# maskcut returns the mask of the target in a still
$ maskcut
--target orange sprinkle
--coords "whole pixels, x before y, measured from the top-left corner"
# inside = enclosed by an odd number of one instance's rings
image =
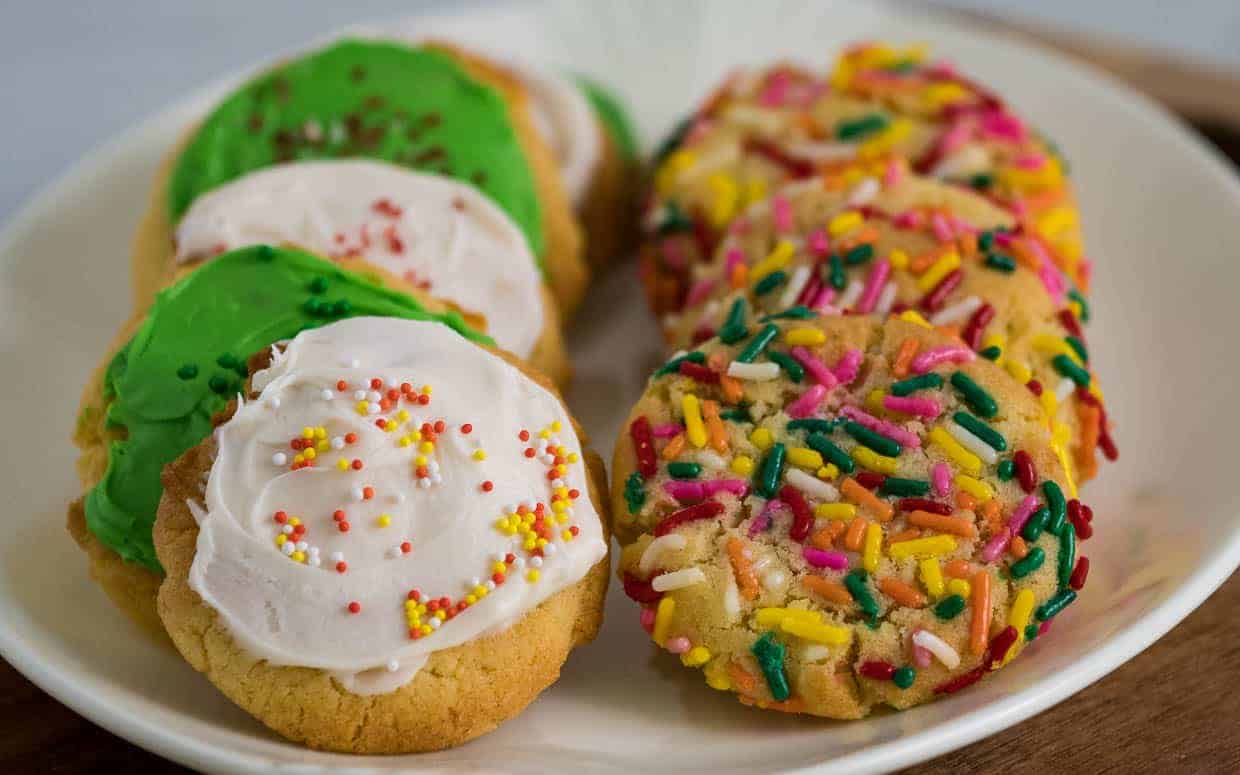
[[[963,491],[958,491],[956,498],[957,507],[961,510],[970,511],[976,511],[978,505],[976,499],[968,493]]]
[[[977,534],[976,527],[971,520],[964,517],[940,515],[920,510],[914,510],[907,515],[907,521],[913,525],[968,538],[975,538]]]
[[[880,591],[892,598],[898,604],[905,607],[918,608],[924,607],[927,601],[923,594],[904,582],[892,576],[887,576],[878,580],[877,584]]]
[[[1017,560],[1022,559],[1027,555],[1028,551],[1027,544],[1021,536],[1015,536],[1010,540],[1008,551]]]
[[[802,585],[809,590],[830,602],[849,606],[853,601],[852,595],[840,582],[820,576],[808,575],[801,578]]]
[[[741,263],[737,263],[733,268],[729,279],[731,287],[736,290],[743,289],[748,285],[748,265]]]
[[[848,235],[847,239],[839,242],[838,251],[842,253],[852,248],[865,243],[873,243],[877,241],[880,235],[878,229],[872,225],[867,225],[862,228]]]
[[[732,685],[743,695],[752,695],[758,686],[755,677],[736,661],[731,661],[728,666],[728,670]]]
[[[918,342],[914,339],[910,337],[905,339],[901,345],[893,366],[893,374],[897,377],[902,379],[908,376],[910,365],[919,348]]]
[[[853,519],[849,525],[844,539],[845,547],[851,551],[860,551],[862,544],[863,537],[869,524],[863,517],[858,516]]]
[[[998,499],[991,499],[980,506],[980,513],[986,523],[988,529],[991,534],[999,532],[1003,526],[1000,516],[1000,511]]]
[[[991,621],[991,578],[988,570],[982,569],[975,574],[971,581],[971,603],[973,615],[970,627],[970,642],[971,650],[974,655],[981,655],[986,649]]]
[[[1079,427],[1079,434],[1077,444],[1073,451],[1073,455],[1077,477],[1082,482],[1092,478],[1096,475],[1098,466],[1096,458],[1096,450],[1100,433],[1100,424],[1101,413],[1099,409],[1083,401],[1075,401]]]
[[[911,527],[890,535],[887,540],[891,543],[915,539],[921,536],[921,530],[915,527]]]
[[[720,453],[726,453],[729,447],[727,433],[719,414],[719,403],[713,400],[704,400],[701,405],[702,411],[710,438],[711,447]]]
[[[958,325],[940,325],[942,326],[937,326],[935,330],[947,337],[955,339],[960,339],[960,335],[961,327]]]
[[[740,539],[733,537],[727,541],[727,550],[738,586],[743,597],[748,600],[756,599],[760,591],[758,581],[752,563],[746,553],[745,545]]]
[[[876,497],[872,492],[861,485],[852,478],[847,476],[840,484],[840,491],[848,499],[867,510],[881,522],[887,522],[891,520],[895,511],[892,505]]]
[[[829,191],[838,191],[843,190],[845,186],[843,176],[836,172],[828,172],[823,173],[823,181],[824,187]]]
[[[787,713],[804,713],[806,709],[805,703],[803,699],[799,697],[794,697],[784,701],[767,701],[755,699],[742,694],[738,696],[738,700],[743,704],[751,706],[756,706],[764,710],[772,710]]]
[[[1040,268],[1041,262],[1039,257],[1030,249],[1025,241],[1020,239],[1012,239],[1009,245],[1009,250],[1020,264],[1031,270],[1036,271]]]
[[[969,561],[962,559],[955,559],[948,562],[944,565],[944,573],[950,578],[967,578],[973,573],[973,569]]]
[[[1051,188],[1023,197],[1022,201],[1030,212],[1040,213],[1064,202],[1067,189],[1063,187]]]
[[[836,536],[833,532],[832,528],[843,523],[838,521],[833,521],[829,526],[818,530],[813,533],[810,538],[810,542],[814,547],[824,551],[833,549]]]
[[[951,245],[943,245],[920,254],[910,259],[909,266],[909,270],[916,274],[922,274],[942,256],[946,250],[950,249]]]
[[[676,458],[684,448],[686,439],[684,433],[680,433],[671,439],[663,450],[662,455],[665,460],[672,460]]]
[[[957,238],[958,251],[964,260],[969,260],[977,258],[978,252],[976,236],[971,234],[963,234]]]
[[[720,376],[720,383],[723,393],[725,402],[729,404],[737,404],[743,397],[743,388],[739,380],[722,373]]]

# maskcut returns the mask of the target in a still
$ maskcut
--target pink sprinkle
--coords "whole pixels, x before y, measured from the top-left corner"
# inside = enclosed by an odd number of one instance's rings
[[[1039,270],[1039,276],[1045,288],[1057,306],[1061,305],[1063,301],[1065,293],[1065,288],[1063,279],[1059,272],[1050,264],[1044,264]]]
[[[1039,636],[1043,635],[1048,632],[1051,627],[1052,623],[1055,619],[1049,619],[1042,622],[1039,628],[1038,632]]]
[[[705,278],[695,283],[690,289],[686,296],[685,306],[693,306],[705,300],[717,286],[717,279],[711,278]]]
[[[1009,527],[1005,527],[991,538],[984,547],[981,555],[983,560],[988,563],[993,562],[1000,557],[1007,548],[1010,542],[1012,535],[1011,531]]]
[[[938,462],[932,469],[932,484],[937,496],[944,497],[949,494],[951,486],[951,469],[945,462]]]
[[[893,423],[878,418],[855,406],[845,406],[840,409],[840,414],[875,432],[894,440],[905,446],[913,448],[920,448],[921,442],[919,436]]]
[[[784,507],[783,502],[777,498],[767,501],[760,513],[752,520],[748,531],[748,535],[751,539],[758,534],[767,530],[771,525],[775,513]]]
[[[1017,117],[1001,109],[984,112],[980,117],[980,125],[983,132],[992,136],[1016,142],[1024,141],[1027,131],[1023,122]]]
[[[917,627],[910,634],[910,645],[913,661],[916,666],[922,668],[928,667],[932,664],[933,654],[927,649],[917,645],[911,638],[925,628]]]
[[[643,607],[640,612],[639,617],[639,621],[642,628],[648,633],[652,633],[655,616],[655,609],[652,607]]]
[[[937,418],[943,409],[936,400],[926,397],[885,395],[883,399],[883,407],[889,410],[930,419]]]
[[[829,568],[835,570],[846,570],[849,565],[849,559],[844,553],[836,551],[824,551],[811,546],[804,546],[803,551],[803,557],[810,565],[819,568]]]
[[[815,411],[818,405],[827,394],[828,390],[823,384],[816,384],[805,391],[794,401],[786,407],[787,414],[795,419],[807,417]]]
[[[815,311],[826,312],[835,295],[835,290],[829,285],[823,285],[809,306]]]
[[[1036,496],[1030,494],[1021,502],[1008,520],[1007,528],[1014,534],[1020,531],[1025,523],[1037,508],[1038,502]]]
[[[664,261],[670,267],[676,269],[684,269],[687,264],[687,258],[685,254],[680,240],[670,239],[664,239],[661,244]]]
[[[691,644],[688,638],[680,635],[679,637],[671,638],[666,642],[665,647],[668,652],[675,654],[682,654],[686,652],[691,648]]]
[[[830,240],[825,230],[819,229],[810,233],[807,238],[807,246],[812,255],[818,257],[824,257],[828,255],[830,250]]]
[[[893,222],[897,228],[906,229],[919,229],[924,224],[925,218],[924,213],[912,210],[908,210],[895,215]]]
[[[882,178],[884,187],[892,187],[899,184],[903,180],[904,174],[904,166],[893,160],[887,165]]]
[[[657,438],[671,438],[683,432],[684,428],[681,424],[672,422],[652,427],[652,435]]]
[[[829,390],[839,384],[833,373],[820,360],[816,358],[804,347],[799,345],[792,348],[791,353],[792,357],[805,368],[806,372],[820,384],[824,386]]]
[[[946,130],[940,138],[936,148],[939,159],[948,156],[968,142],[971,131],[970,125],[962,120],[958,120]]]
[[[793,220],[791,206],[787,198],[781,195],[776,195],[771,202],[775,227],[778,232],[787,232],[793,230]]]
[[[734,219],[729,227],[729,232],[734,235],[739,236],[747,234],[751,227],[751,222],[749,218],[745,216],[739,216]]]
[[[995,231],[993,234],[996,244],[1005,248],[1011,246],[1015,238],[1012,233],[1005,231]]]
[[[954,232],[958,236],[964,234],[976,236],[980,231],[963,220],[952,215],[948,214],[946,217]]]
[[[790,83],[790,74],[781,72],[773,75],[759,97],[759,101],[764,107],[773,108],[782,106],[787,102]]]
[[[727,250],[725,254],[725,276],[731,277],[736,266],[744,263],[745,256],[742,250],[733,246]]]
[[[934,213],[931,217],[931,224],[934,235],[941,242],[948,242],[953,240],[955,236],[946,218],[940,213]]]
[[[946,345],[923,351],[912,360],[911,369],[915,374],[923,374],[944,363],[967,363],[973,361],[976,357],[974,352],[964,347],[953,345]]]
[[[737,479],[719,479],[705,481],[700,483],[705,496],[709,497],[724,492],[729,493],[738,497],[742,497],[748,493],[748,486],[743,480]]]
[[[842,384],[847,385],[857,378],[859,371],[859,367],[862,360],[862,350],[854,348],[845,353],[832,370],[838,381]]]
[[[890,274],[890,261],[886,258],[882,258],[874,264],[869,273],[864,290],[854,307],[855,312],[866,315],[872,311]]]
[[[703,486],[700,482],[674,480],[667,480],[663,486],[665,491],[675,499],[682,502],[701,501],[706,497]]]
[[[1013,161],[1013,165],[1019,169],[1030,170],[1036,170],[1041,168],[1047,161],[1047,157],[1041,154],[1035,154],[1031,153],[1017,158]]]

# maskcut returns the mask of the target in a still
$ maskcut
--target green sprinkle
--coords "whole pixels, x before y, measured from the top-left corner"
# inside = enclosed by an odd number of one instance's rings
[[[1076,542],[1075,528],[1070,524],[1065,522],[1057,534],[1059,538],[1059,543],[1057,560],[1058,580],[1060,589],[1064,589],[1069,587],[1071,576],[1074,570]]]
[[[260,261],[265,262],[270,262],[274,260],[275,250],[271,245],[259,245],[255,252],[255,258]]]
[[[1050,598],[1047,602],[1038,608],[1036,612],[1036,616],[1039,621],[1046,621],[1052,618],[1058,614],[1075,600],[1077,596],[1077,592],[1071,589],[1063,589]]]
[[[724,344],[734,344],[748,335],[748,330],[745,324],[746,311],[744,298],[739,298],[732,305],[724,323],[721,327],[718,336]]]
[[[1073,289],[1068,292],[1068,298],[1078,303],[1080,310],[1079,318],[1082,323],[1088,323],[1091,315],[1089,303],[1085,297],[1076,289]]]
[[[785,456],[785,445],[781,443],[775,443],[768,453],[759,472],[759,479],[757,485],[757,489],[760,495],[769,499],[774,497],[777,491],[779,482],[783,472]]]
[[[191,363],[187,363],[178,368],[176,373],[179,378],[183,380],[190,380],[196,378],[199,372],[197,365]]]
[[[1029,518],[1023,527],[1021,533],[1025,540],[1031,542],[1037,541],[1045,529],[1050,516],[1050,511],[1044,506],[1037,509]]]
[[[774,631],[768,631],[759,638],[750,649],[755,657],[762,671],[773,698],[777,701],[785,701],[790,695],[790,690],[784,668],[784,662],[786,649],[785,645],[776,640]]]
[[[989,419],[997,414],[998,408],[994,398],[973,380],[961,371],[955,371],[951,377],[951,383],[959,392],[964,400],[974,412],[984,418]]]
[[[784,371],[792,382],[796,383],[800,383],[803,379],[805,375],[804,368],[796,361],[785,353],[773,350],[769,350],[766,354],[771,361],[777,363]]]
[[[953,416],[953,420],[959,425],[980,439],[994,450],[1001,452],[1007,450],[1007,444],[1005,438],[986,423],[966,412],[956,412]]]
[[[928,494],[930,490],[930,485],[929,481],[887,476],[879,488],[879,494],[898,497],[920,497]]]
[[[1013,478],[1015,471],[1015,467],[1013,461],[1008,458],[999,462],[997,468],[997,475],[1000,481],[1004,482],[1009,481]]]
[[[751,362],[760,355],[778,334],[779,330],[775,324],[769,323],[759,330],[740,353],[735,357],[736,361],[744,363]]]
[[[867,573],[861,569],[856,569],[845,576],[844,581],[845,586],[862,612],[872,619],[878,616],[879,610],[878,603],[870,591],[867,581]]]
[[[1002,355],[1002,351],[1000,347],[996,345],[991,345],[979,351],[979,355],[984,358],[991,361],[995,361]]]
[[[845,474],[851,474],[855,469],[855,463],[847,453],[820,433],[816,432],[810,434],[806,442],[808,446],[821,454],[823,458],[835,465]]]
[[[948,621],[956,617],[963,611],[966,606],[966,601],[962,596],[953,594],[945,598],[934,606],[934,614],[941,620]]]
[[[636,514],[640,508],[644,505],[646,497],[644,486],[644,481],[640,472],[634,471],[628,478],[625,483],[624,494],[628,509],[630,514]]]
[[[705,354],[700,351],[692,351],[672,359],[654,373],[654,377],[659,377],[676,372],[682,362],[689,361],[701,364],[705,362],[706,358]]]
[[[1026,642],[1032,642],[1039,635],[1039,626],[1035,624],[1030,624],[1025,627],[1024,634]]]
[[[672,130],[659,145],[654,154],[652,161],[656,164],[660,163],[680,146],[694,123],[696,114],[687,117],[678,122]]]
[[[1065,335],[1064,340],[1077,354],[1084,363],[1088,363],[1089,357],[1087,350],[1083,342],[1075,336],[1069,335]]]
[[[208,384],[209,388],[214,392],[221,395],[229,391],[229,380],[225,377],[218,375],[214,375],[209,379]]]
[[[916,677],[916,672],[912,667],[904,666],[895,670],[892,675],[892,681],[899,689],[908,689],[913,683]]]
[[[318,298],[310,297],[305,300],[302,305],[303,312],[312,317],[317,317],[321,315],[322,311],[322,304]]]
[[[1058,484],[1051,480],[1045,480],[1042,487],[1049,511],[1049,519],[1046,527],[1047,531],[1053,534],[1058,534],[1066,520],[1066,502],[1064,494]]]
[[[1059,354],[1052,359],[1052,363],[1057,372],[1061,375],[1071,380],[1080,387],[1088,387],[1090,383],[1090,377],[1089,373],[1078,365],[1070,358],[1064,354]]]
[[[760,318],[760,322],[766,323],[767,322],[780,319],[790,319],[801,320],[814,319],[818,317],[818,313],[802,305],[796,305],[779,312],[769,314]]]
[[[328,280],[324,277],[320,276],[313,279],[308,285],[308,290],[314,294],[319,295],[325,292],[328,287]]]
[[[872,113],[858,119],[841,121],[836,126],[836,138],[842,141],[849,142],[858,140],[882,130],[888,126],[888,119],[879,113]]]
[[[701,473],[702,466],[699,463],[678,461],[669,463],[667,467],[668,472],[674,479],[696,479]]]
[[[216,363],[221,367],[227,369],[236,369],[240,362],[236,357],[228,353],[218,356]]]
[[[892,457],[898,456],[901,452],[902,448],[901,444],[851,420],[843,424],[843,429],[859,443],[870,448],[880,454]]]
[[[811,432],[827,434],[833,433],[838,423],[832,420],[819,418],[803,418],[789,421],[786,425],[786,429],[790,432],[798,430],[807,430]]]
[[[989,268],[1006,273],[1011,273],[1015,271],[1016,263],[1012,258],[1006,255],[997,253],[990,253],[985,259],[984,264]]]
[[[868,262],[874,257],[874,249],[872,244],[868,243],[864,243],[854,247],[845,253],[844,258],[845,265],[854,266]]]
[[[776,270],[763,277],[754,287],[754,294],[758,296],[762,296],[774,290],[781,285],[787,280],[787,273],[782,270]]]
[[[693,223],[675,202],[669,202],[664,209],[662,220],[658,223],[656,230],[659,236],[687,232],[693,230]]]
[[[890,393],[895,396],[900,397],[906,396],[918,390],[940,388],[944,382],[943,378],[937,373],[930,372],[895,382],[890,385]]]
[[[739,406],[738,407],[720,412],[721,419],[727,420],[733,422],[743,422],[748,423],[752,422],[747,407]]]
[[[846,276],[840,255],[832,253],[829,258],[829,275],[828,279],[830,286],[837,290],[843,290],[846,285]]]
[[[971,176],[968,180],[969,185],[976,190],[985,190],[989,188],[993,185],[994,180],[992,175],[985,173],[981,173]]]
[[[1025,557],[1011,565],[1010,570],[1011,577],[1017,579],[1022,578],[1039,569],[1042,565],[1045,559],[1045,552],[1040,546],[1033,546]]]
[[[993,231],[987,230],[981,232],[978,236],[978,246],[981,251],[985,253],[989,253],[994,243],[995,236]]]
[[[347,299],[341,299],[331,304],[331,315],[338,317],[343,317],[349,315],[352,310],[352,303]]]

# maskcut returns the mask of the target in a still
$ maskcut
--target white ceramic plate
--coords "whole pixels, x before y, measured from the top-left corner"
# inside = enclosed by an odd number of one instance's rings
[[[501,730],[455,750],[425,756],[368,759],[310,752],[277,739],[234,707],[176,656],[146,641],[86,577],[85,562],[63,530],[64,506],[76,488],[70,434],[80,387],[129,309],[127,251],[157,161],[183,127],[208,108],[222,84],[146,122],[98,150],[30,203],[0,236],[0,366],[6,397],[0,411],[6,454],[0,481],[7,503],[8,531],[0,545],[0,652],[36,683],[91,720],[153,751],[203,770],[317,772],[323,769],[623,772],[878,771],[916,762],[1002,730],[1083,688],[1145,648],[1195,608],[1240,562],[1240,509],[1228,445],[1240,428],[1227,403],[1239,370],[1230,315],[1240,267],[1231,255],[1240,241],[1240,184],[1224,162],[1164,112],[1112,81],[1048,53],[913,15],[908,9],[833,3],[583,3],[567,0],[559,4],[481,11],[433,25],[486,48],[572,68],[611,82],[633,107],[645,142],[652,143],[731,66],[790,55],[821,66],[845,42],[865,38],[923,40],[996,87],[1058,142],[1073,160],[1091,253],[1097,260],[1096,321],[1089,330],[1098,369],[1105,378],[1123,455],[1087,493],[1098,514],[1096,537],[1083,548],[1094,563],[1088,591],[1021,660],[969,691],[926,707],[849,724],[756,713],[706,688],[699,677],[651,648],[629,603],[615,590],[599,641],[573,655],[556,686]],[[570,338],[579,373],[570,402],[605,455],[659,350],[630,266],[618,269],[600,284]],[[405,21],[405,30],[431,30],[424,22]]]

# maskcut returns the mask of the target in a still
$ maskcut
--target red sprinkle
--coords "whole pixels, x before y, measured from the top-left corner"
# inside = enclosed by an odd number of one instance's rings
[[[1026,383],[1026,387],[1036,396],[1040,396],[1043,391],[1043,387],[1039,381],[1031,379],[1030,381]]]
[[[361,470],[363,467],[363,462],[359,459],[354,459],[351,464],[351,468],[354,470]]]
[[[964,329],[961,336],[969,348],[975,351],[979,349],[983,332],[985,328],[993,319],[995,315],[995,308],[988,303],[984,303],[971,316]]]
[[[657,466],[651,428],[647,416],[641,415],[630,424],[630,435],[633,443],[639,471],[643,477],[649,478],[654,476],[657,472]]]
[[[281,510],[275,512],[273,518],[276,523],[283,524],[287,522],[288,517],[285,511]]]
[[[337,523],[339,532],[344,533],[348,532],[350,528],[350,523],[346,520],[342,520]]]
[[[336,387],[339,392],[343,392],[347,390],[348,386],[347,382],[343,380],[339,380],[336,384]]]
[[[1017,477],[1021,487],[1027,493],[1032,493],[1037,484],[1038,478],[1030,455],[1024,450],[1019,450],[1014,455],[1012,459],[1014,464]]]
[[[345,439],[346,443],[351,444],[356,443],[357,437],[356,433],[350,432],[345,435]]]
[[[367,486],[363,488],[363,500],[371,500],[374,496],[374,491],[373,487]]]
[[[1070,310],[1065,308],[1058,311],[1058,317],[1061,323],[1070,334],[1079,339],[1084,340],[1084,334],[1077,319]]]
[[[336,563],[335,568],[338,573],[345,573],[347,570],[347,563],[343,561]]]
[[[716,501],[704,501],[669,514],[654,527],[653,532],[656,537],[665,535],[681,525],[691,522],[712,518],[721,514],[724,510],[724,505]]]
[[[650,581],[644,581],[625,571],[622,577],[623,590],[628,597],[638,603],[653,603],[661,599],[663,593],[654,590]]]
[[[356,614],[360,613],[361,609],[360,603],[356,601],[352,601],[347,605],[348,611],[352,614]]]
[[[879,473],[868,471],[862,471],[856,473],[853,478],[864,487],[871,490],[877,489],[885,482],[886,476]]]
[[[948,516],[954,513],[949,505],[922,498],[905,498],[897,501],[897,506],[900,511],[908,512],[920,510],[930,513]]]
[[[1081,590],[1085,584],[1088,576],[1090,565],[1088,557],[1084,556],[1080,556],[1069,579],[1069,586],[1075,590]]]
[[[410,542],[406,541],[400,544],[400,548],[402,552],[407,554],[411,551],[412,547]]]
[[[460,430],[464,434],[469,434],[472,432],[473,428],[472,424],[466,423],[461,426]]]
[[[481,489],[485,492],[491,492],[494,486],[491,481],[487,480],[481,484]]]
[[[717,384],[721,381],[718,373],[703,365],[686,360],[681,362],[679,366],[679,373],[698,382],[706,384]]]
[[[791,178],[805,178],[814,175],[814,166],[809,162],[794,158],[788,155],[780,148],[774,144],[760,139],[745,139],[744,150],[748,153],[755,153],[786,170]]]
[[[961,269],[956,269],[948,274],[930,291],[919,300],[918,305],[927,313],[937,312],[943,305],[947,298],[961,283],[963,279],[963,273]]]
[[[339,522],[346,519],[346,515],[344,511],[339,509],[333,512],[333,521]]]
[[[779,492],[779,498],[789,507],[793,515],[793,522],[789,529],[789,535],[794,541],[802,542],[808,537],[815,522],[813,514],[800,491],[786,483]]]
[[[891,663],[880,660],[868,660],[861,664],[858,671],[863,676],[878,680],[891,680],[896,668]]]
[[[530,436],[529,432],[526,430],[521,430],[518,436],[520,441],[524,442],[529,440]]]
[[[1086,540],[1092,536],[1093,532],[1092,526],[1089,521],[1085,516],[1085,507],[1076,499],[1071,499],[1067,505],[1067,516],[1074,528],[1077,538],[1081,540]]]

